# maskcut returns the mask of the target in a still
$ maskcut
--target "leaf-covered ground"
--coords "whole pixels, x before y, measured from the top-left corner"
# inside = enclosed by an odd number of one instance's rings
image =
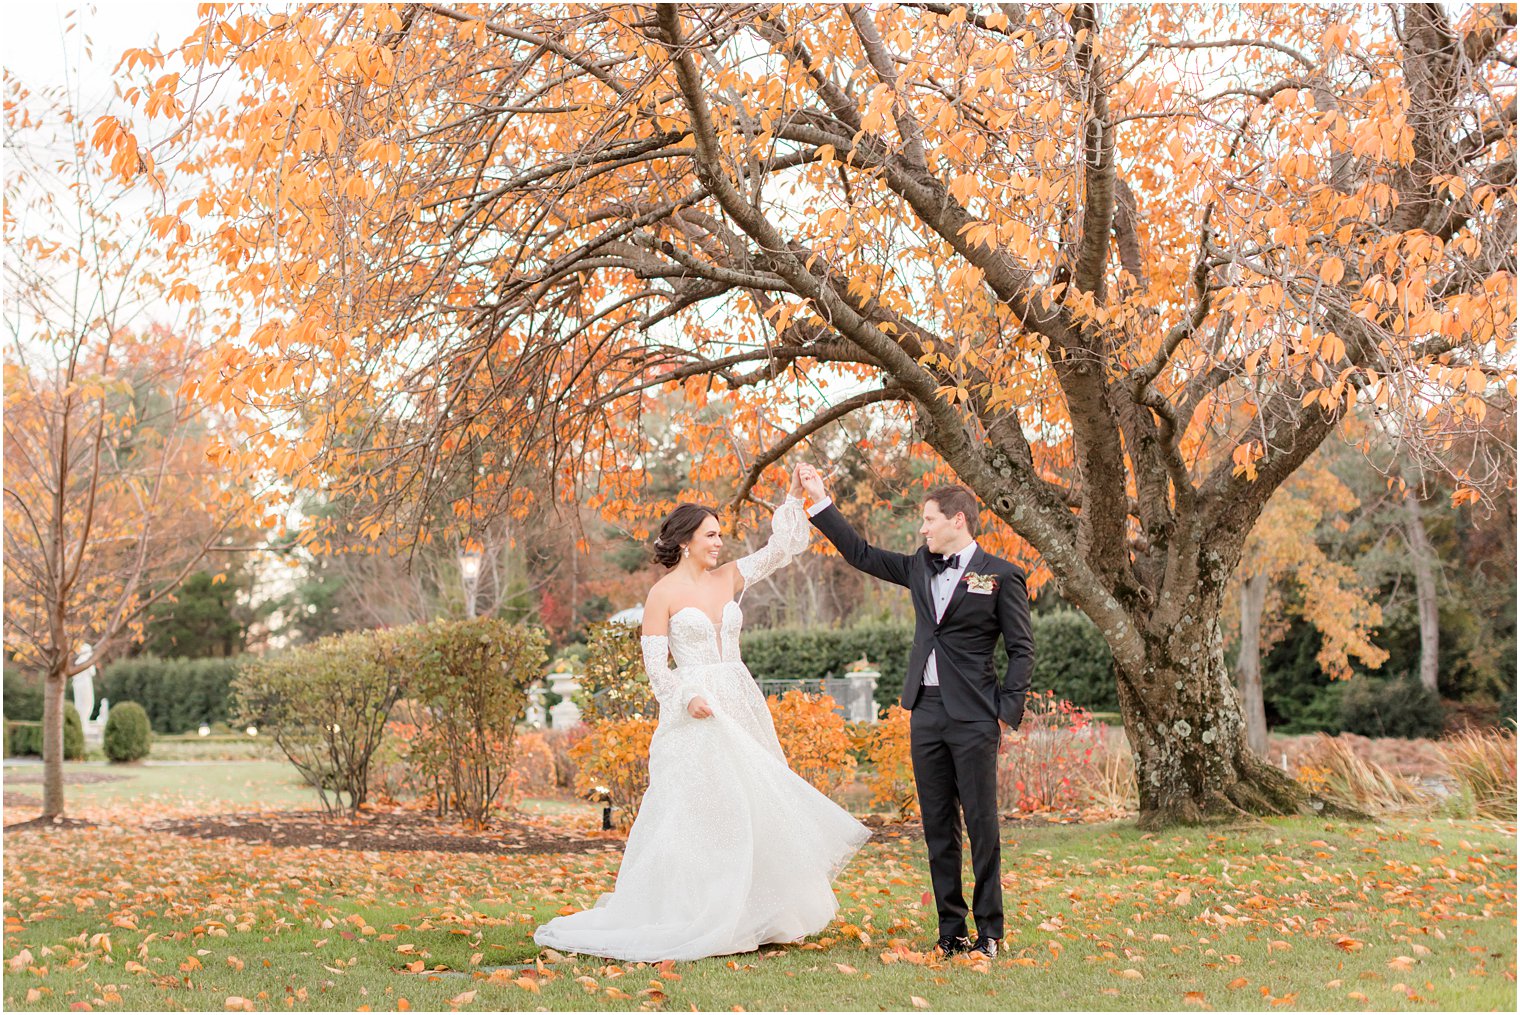
[[[1514,1009],[1516,964],[1515,828],[1496,824],[1406,819],[1362,826],[1300,819],[1226,829],[1146,836],[1127,825],[1008,827],[1004,834],[1005,889],[1009,913],[1008,949],[994,963],[940,962],[925,954],[934,933],[921,845],[911,837],[872,840],[839,881],[840,919],[817,939],[756,954],[654,967],[545,955],[530,942],[533,927],[555,913],[589,905],[615,877],[618,853],[500,855],[281,847],[146,833],[136,821],[152,813],[118,783],[100,783],[89,809],[117,820],[92,830],[9,832],[4,857],[6,1009],[449,1009],[941,1009]],[[250,794],[206,791],[196,801],[247,807]]]

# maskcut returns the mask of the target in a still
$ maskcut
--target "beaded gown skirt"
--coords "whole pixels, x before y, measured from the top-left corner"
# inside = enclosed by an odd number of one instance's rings
[[[700,609],[689,607],[671,616],[669,641],[675,676],[683,686],[698,685],[715,715],[699,720],[662,700],[660,720],[650,746],[649,785],[630,833],[615,887],[588,910],[553,919],[535,932],[536,943],[563,951],[634,961],[686,960],[751,951],[767,943],[796,942],[827,927],[838,909],[831,882],[871,832],[789,768],[781,751],[763,695],[737,653],[743,612],[735,601],[725,605],[721,627]]]

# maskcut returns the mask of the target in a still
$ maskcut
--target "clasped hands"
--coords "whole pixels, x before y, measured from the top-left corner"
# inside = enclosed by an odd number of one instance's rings
[[[805,497],[814,502],[821,501],[828,496],[820,474],[814,466],[805,463],[797,465],[793,472],[789,495],[795,497]]]

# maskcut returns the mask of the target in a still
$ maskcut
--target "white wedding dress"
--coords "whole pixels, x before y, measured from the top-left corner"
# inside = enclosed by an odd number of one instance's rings
[[[629,836],[613,892],[602,895],[593,908],[549,921],[534,933],[536,943],[559,950],[633,961],[685,960],[751,951],[768,942],[795,942],[828,926],[838,908],[831,881],[871,832],[787,766],[763,694],[738,654],[742,615],[738,601],[728,602],[718,626],[700,608],[686,607],[671,616],[668,636],[643,637],[646,668],[659,703],[660,719],[650,747],[649,786]],[[806,548],[811,528],[799,500],[790,498],[773,516],[773,536],[763,549],[737,562],[746,587],[783,566]],[[691,718],[685,706],[697,694],[705,698],[715,715],[705,719]]]

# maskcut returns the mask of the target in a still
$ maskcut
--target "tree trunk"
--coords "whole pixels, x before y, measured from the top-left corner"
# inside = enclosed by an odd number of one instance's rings
[[[65,807],[63,773],[65,709],[65,685],[64,667],[61,663],[50,668],[44,683],[43,734],[43,807],[42,818],[47,819],[63,816]]]
[[[1436,557],[1425,530],[1418,500],[1413,491],[1406,489],[1404,497],[1406,538],[1409,546],[1416,587],[1416,596],[1420,634],[1420,655],[1419,676],[1421,684],[1434,693],[1438,693],[1439,626]]]
[[[1139,673],[1119,669],[1119,698],[1135,760],[1141,827],[1149,829],[1232,818],[1244,814],[1295,814],[1307,798],[1302,788],[1285,774],[1273,768],[1248,747],[1239,698],[1225,662],[1217,601],[1210,607],[1192,603],[1175,624],[1159,619],[1144,631],[1145,660]],[[1158,617],[1169,617],[1169,611],[1157,610]]]
[[[1259,757],[1266,758],[1268,747],[1268,732],[1265,716],[1261,677],[1261,620],[1266,596],[1270,583],[1267,574],[1257,574],[1247,578],[1241,583],[1239,593],[1240,617],[1240,646],[1237,664],[1237,681],[1241,698],[1249,746]]]

